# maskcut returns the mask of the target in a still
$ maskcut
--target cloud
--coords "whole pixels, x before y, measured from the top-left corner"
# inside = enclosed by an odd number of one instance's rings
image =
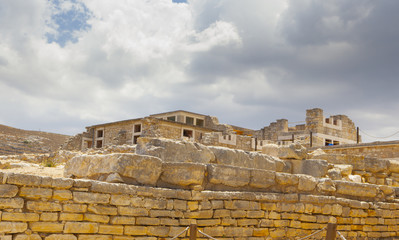
[[[301,0],[267,1],[257,0],[246,2],[235,0],[226,1],[196,0],[183,1],[159,0],[120,1],[78,0],[52,1],[36,0],[28,1],[16,0],[5,3],[0,10],[0,100],[4,103],[0,107],[2,123],[28,129],[45,129],[53,131],[74,134],[87,125],[144,116],[154,113],[180,109],[218,116],[222,122],[258,129],[279,118],[300,121],[305,119],[305,108],[322,107],[327,113],[348,115],[358,125],[376,135],[385,135],[396,128],[399,106],[396,91],[399,87],[397,62],[399,33],[394,23],[398,21],[397,11],[399,3],[392,0],[376,1],[362,0],[354,2],[349,0],[329,1]]]

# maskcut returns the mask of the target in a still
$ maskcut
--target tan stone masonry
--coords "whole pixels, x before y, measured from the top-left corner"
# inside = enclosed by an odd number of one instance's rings
[[[107,183],[89,180],[55,179],[28,175],[0,173],[0,193],[0,239],[43,239],[47,240],[58,239],[64,240],[103,239],[121,240],[126,239],[166,239],[171,238],[183,230],[191,223],[197,224],[200,230],[219,239],[294,239],[299,236],[304,236],[324,227],[329,222],[336,222],[341,233],[348,239],[366,237],[370,239],[391,239],[399,236],[399,204],[396,200],[395,188],[385,189],[377,185],[367,184],[354,185],[350,183],[336,182],[337,196],[329,196],[328,191],[324,194],[308,193],[279,193],[224,191],[193,191]],[[322,232],[314,238],[319,240],[326,232]],[[391,198],[381,198],[384,194]],[[378,202],[375,197],[381,197]],[[188,237],[183,235],[181,239]]]

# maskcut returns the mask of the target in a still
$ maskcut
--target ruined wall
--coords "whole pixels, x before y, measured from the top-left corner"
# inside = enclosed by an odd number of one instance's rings
[[[202,138],[199,142],[205,145],[210,146],[218,146],[225,147],[233,149],[238,149],[246,151],[250,151],[254,150],[254,139],[250,136],[241,135],[233,134],[224,134],[217,132],[213,132],[211,133],[205,133]]]
[[[181,232],[190,224],[196,223],[201,231],[219,239],[245,239],[260,240],[269,237],[276,239],[294,239],[300,236],[305,236],[326,226],[327,222],[336,222],[341,233],[348,239],[359,237],[368,237],[372,239],[388,239],[399,236],[399,203],[383,201],[377,202],[372,198],[368,200],[355,200],[360,196],[350,196],[352,189],[345,190],[338,187],[337,191],[342,191],[348,197],[322,196],[303,193],[293,193],[289,194],[271,193],[205,191],[178,190],[106,183],[95,181],[64,179],[54,179],[35,176],[15,174],[5,175],[0,173],[0,192],[0,213],[1,217],[0,226],[1,239],[6,240],[16,239],[45,240],[86,240],[90,239],[107,240],[159,239],[170,238]],[[361,189],[360,193],[367,197],[368,191]],[[325,231],[314,237],[319,240]],[[187,238],[186,232],[179,239]]]
[[[338,154],[357,155],[361,155],[369,157],[384,158],[399,158],[399,141],[391,141],[387,142],[378,142],[368,143],[356,144],[336,146],[326,147],[322,147],[322,150],[327,153]]]

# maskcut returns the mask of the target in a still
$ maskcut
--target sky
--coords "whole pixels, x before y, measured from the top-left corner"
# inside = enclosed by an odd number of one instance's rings
[[[399,1],[395,0],[247,0],[134,0],[53,0],[0,0],[0,124],[25,129],[46,131],[73,135],[84,131],[86,126],[108,122],[142,117],[157,113],[176,110],[184,110],[218,117],[219,122],[255,129],[259,129],[278,119],[286,118],[291,122],[305,121],[306,109],[323,108],[326,116],[342,114],[349,116],[360,129],[364,141],[399,140],[399,28]],[[398,133],[390,138],[383,137]]]

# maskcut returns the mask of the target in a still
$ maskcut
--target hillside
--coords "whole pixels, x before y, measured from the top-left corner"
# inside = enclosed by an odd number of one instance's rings
[[[38,131],[33,131],[25,130],[14,128],[0,124],[0,155],[9,155],[27,153],[46,153],[54,151],[58,149],[70,136],[58,134],[44,132]]]

